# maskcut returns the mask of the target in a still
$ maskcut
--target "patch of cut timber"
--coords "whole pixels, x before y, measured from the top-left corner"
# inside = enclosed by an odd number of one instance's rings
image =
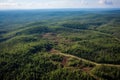
[[[93,68],[91,67],[84,67],[83,66],[82,71],[88,72]]]
[[[50,53],[55,54],[61,53],[60,52],[54,49],[52,49],[51,48]]]
[[[68,60],[68,58],[67,57],[63,57],[62,63],[60,63],[64,66],[67,64]]]

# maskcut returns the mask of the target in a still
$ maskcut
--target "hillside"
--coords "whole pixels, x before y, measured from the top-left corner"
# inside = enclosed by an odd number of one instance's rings
[[[11,11],[0,11],[0,79],[3,80],[57,80],[55,79],[64,80],[120,80],[120,10],[114,10],[109,10],[74,10],[45,10]]]

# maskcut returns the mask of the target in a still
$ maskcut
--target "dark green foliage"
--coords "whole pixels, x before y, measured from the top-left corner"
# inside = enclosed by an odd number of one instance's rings
[[[50,57],[53,61],[62,62],[63,58],[62,56],[58,55],[54,55]]]
[[[48,73],[45,77],[44,75],[43,80],[96,80],[88,74],[82,71],[78,70],[72,70],[71,72],[71,69],[66,69],[62,68],[64,69],[59,69],[50,73]]]
[[[110,67],[103,65],[99,66],[96,66],[92,71],[93,74],[106,80],[120,80],[120,68],[118,67]]]
[[[79,29],[84,29],[82,30],[86,29],[90,29],[88,28],[92,26],[94,27],[97,27],[103,24],[101,23],[96,22],[98,23],[86,23],[74,22],[67,22],[69,23],[65,23],[61,25],[68,28]]]
[[[99,39],[90,40],[79,42],[78,43],[73,45],[74,46],[67,47],[67,51],[66,49],[64,50],[63,48],[63,52],[68,53],[81,57],[97,62],[104,63],[108,63],[119,64],[120,58],[119,59],[120,48],[120,44],[119,42],[114,40],[114,39],[107,38],[106,41],[103,37],[103,39],[101,38]]]
[[[51,31],[48,27],[42,26],[38,27],[33,27],[22,31],[21,33],[26,34],[33,34],[38,33],[38,34],[42,33],[46,33]]]
[[[114,66],[115,64],[120,65],[120,12],[119,10],[97,11],[88,11],[90,10],[82,11],[61,11],[63,10],[58,11],[54,10],[52,11],[38,10],[26,11],[22,10],[24,11],[0,11],[0,67],[0,80],[101,80],[99,79],[106,80],[119,80],[120,78],[120,69],[118,65],[118,67]],[[62,52],[65,54],[69,54],[82,58],[99,63],[103,64],[108,64],[107,66],[105,65],[98,65],[88,62],[73,58],[74,57],[67,56],[67,57],[60,54],[58,53]],[[53,51],[56,49],[58,52]],[[112,67],[109,65],[112,64]]]
[[[57,66],[53,64],[53,63],[49,61],[49,57],[43,55],[49,55],[48,53],[44,53],[30,54],[26,53],[24,54],[14,55],[10,54],[9,57],[11,57],[7,60],[9,61],[2,61],[0,65],[1,66],[0,69],[0,74],[1,72],[0,76],[2,80],[14,80],[19,79],[19,80],[23,79],[30,80],[37,79],[37,80],[41,78],[42,75],[53,70],[57,68]],[[7,53],[5,57],[4,55],[4,59],[8,58],[7,57]],[[2,67],[3,66],[5,67]]]

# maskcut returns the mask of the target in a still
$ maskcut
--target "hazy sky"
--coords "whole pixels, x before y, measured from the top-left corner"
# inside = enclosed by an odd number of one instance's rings
[[[0,9],[38,9],[53,8],[120,8],[120,0],[0,0]]]

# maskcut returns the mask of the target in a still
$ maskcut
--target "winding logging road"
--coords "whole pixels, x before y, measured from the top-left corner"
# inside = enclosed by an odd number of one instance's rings
[[[113,67],[120,67],[120,65],[111,64],[107,64],[101,63],[103,64],[98,63],[88,60],[82,58],[72,55],[59,52],[58,50],[53,49],[52,48],[51,53],[62,55],[67,57],[71,57],[76,59],[81,60],[85,62],[88,62],[97,66],[100,65],[108,66]]]

